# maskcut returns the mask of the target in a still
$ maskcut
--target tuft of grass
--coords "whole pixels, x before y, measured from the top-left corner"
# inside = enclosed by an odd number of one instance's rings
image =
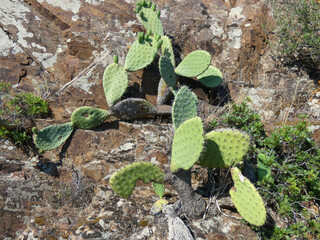
[[[262,239],[320,239],[320,183],[319,179],[320,165],[320,151],[312,137],[308,128],[308,124],[305,120],[306,116],[301,116],[301,120],[294,126],[283,126],[268,135],[264,131],[263,125],[260,120],[260,116],[251,109],[248,104],[248,99],[240,104],[234,104],[231,112],[223,115],[220,121],[213,121],[212,127],[223,126],[238,128],[250,134],[253,143],[248,158],[248,160],[256,164],[256,176],[258,189],[268,208],[279,215],[285,228],[268,223],[260,228],[251,226]]]

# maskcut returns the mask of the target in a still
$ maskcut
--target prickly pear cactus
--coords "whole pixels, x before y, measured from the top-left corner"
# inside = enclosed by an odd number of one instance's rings
[[[243,176],[238,168],[235,167],[231,169],[232,176],[234,183],[234,187],[230,189],[229,193],[233,202],[239,213],[243,218],[251,224],[258,226],[262,226],[266,220],[266,212],[264,204],[262,199],[260,195],[254,186],[247,178]]]
[[[163,184],[155,183],[154,181],[153,186],[153,188],[156,193],[158,194],[159,198],[163,198],[163,197],[165,193],[165,185]]]
[[[172,65],[173,66],[175,66],[175,60],[172,44],[170,38],[166,36],[162,36],[161,38],[163,41],[161,48],[162,55],[166,56],[166,57],[170,58]]]
[[[151,32],[162,36],[163,34],[163,27],[161,22],[159,18],[160,17],[160,13],[159,9],[157,12],[156,7],[156,5],[151,3],[151,1],[137,1],[136,3],[136,7],[135,11],[138,15],[138,19],[147,30],[151,30]]]
[[[155,58],[157,54],[158,49],[160,48],[163,41],[161,40],[159,35],[152,37],[147,34],[142,33],[138,33],[138,39],[134,42],[130,48],[125,61],[125,69],[128,71],[137,71],[144,68],[150,64]]]
[[[198,164],[206,167],[213,168],[228,168],[232,164],[242,161],[249,148],[250,142],[250,137],[245,133],[238,130],[232,129],[217,129],[206,134],[205,137],[206,141],[205,146],[206,151],[203,154]]]
[[[110,113],[106,110],[90,107],[85,106],[79,108],[72,113],[71,118],[72,123],[78,127],[84,129],[92,129],[102,124],[110,115]]]
[[[58,147],[67,140],[69,136],[70,136],[74,129],[74,124],[70,122],[68,123],[57,125],[52,125],[42,129],[39,131],[35,128],[33,128],[34,138],[34,142],[35,144],[40,150],[42,152],[54,149]]]
[[[176,79],[175,74],[174,67],[170,58],[165,55],[164,55],[160,57],[159,62],[159,67],[160,73],[163,79],[166,83],[167,85],[171,87],[175,87],[176,85]]]
[[[197,116],[197,111],[196,109],[198,101],[196,96],[185,86],[183,86],[178,92],[175,97],[172,110],[172,117],[174,128],[176,129],[185,121],[189,119],[193,118]]]
[[[151,181],[159,183],[163,183],[164,172],[157,166],[149,162],[138,162],[140,163],[135,163],[126,166],[113,174],[110,179],[110,184],[114,192],[120,196],[124,198],[128,198],[131,194],[136,184],[136,180],[142,180],[146,184]]]
[[[207,70],[203,73],[201,75],[197,76],[197,78],[201,83],[207,87],[212,88],[217,86],[221,84],[222,82],[223,76],[219,69],[215,67],[211,66],[209,66]]]
[[[116,101],[120,99],[126,90],[128,85],[128,76],[124,68],[115,62],[106,67],[106,68],[104,72],[103,79],[103,86],[108,106],[112,106]]]
[[[196,50],[187,55],[183,60],[176,68],[175,70],[176,74],[186,77],[195,77],[205,72],[208,67],[209,67],[211,60],[211,55],[207,52],[203,50]]]
[[[175,172],[181,168],[187,170],[191,168],[198,160],[203,149],[204,142],[203,129],[203,124],[199,116],[185,121],[182,123],[176,131],[174,137],[172,147],[171,170],[173,172]]]

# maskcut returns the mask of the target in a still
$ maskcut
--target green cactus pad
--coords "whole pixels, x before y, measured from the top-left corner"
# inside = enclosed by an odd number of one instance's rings
[[[52,125],[42,129],[39,131],[33,131],[35,135],[34,136],[34,142],[35,144],[42,152],[54,149],[58,147],[67,140],[69,136],[70,136],[74,129],[74,124],[70,122],[68,123],[57,125]]]
[[[151,30],[153,34],[163,35],[163,27],[158,15],[158,11],[156,11],[156,7],[155,5],[151,5],[151,1],[149,4],[143,4],[142,5],[142,1],[140,1],[141,4],[139,4],[140,6],[136,8],[138,14],[138,18],[141,23],[147,30]]]
[[[142,180],[146,184],[152,181],[159,183],[163,183],[164,176],[164,172],[160,168],[153,164],[149,162],[138,162],[140,163],[135,163],[126,166],[113,174],[110,179],[110,184],[114,192],[120,196],[124,198],[128,198],[131,194],[136,184],[136,180]]]
[[[238,130],[232,129],[220,129],[209,132],[205,136],[206,141],[205,146],[206,151],[205,151],[200,159],[198,164],[210,168],[228,168],[232,164],[242,161],[249,148],[250,142],[250,137],[245,133]]]
[[[262,226],[266,220],[266,212],[264,204],[262,199],[260,195],[254,186],[247,178],[243,176],[238,168],[235,167],[231,169],[232,176],[234,183],[234,187],[230,189],[229,193],[233,202],[239,213],[243,218],[251,224],[258,226]]]
[[[183,60],[177,67],[175,70],[176,74],[186,77],[195,77],[205,72],[209,66],[211,61],[211,56],[208,52],[201,50],[196,50],[187,55]]]
[[[169,57],[171,61],[173,66],[175,66],[175,60],[172,44],[170,38],[166,36],[162,36],[161,38],[163,42],[161,47],[162,55]]]
[[[191,118],[193,118],[197,116],[197,111],[196,109],[198,101],[196,96],[185,86],[183,86],[178,92],[175,97],[172,110],[172,118],[174,126],[175,130],[176,129],[185,121]]]
[[[71,118],[72,123],[78,127],[84,129],[92,129],[98,126],[104,122],[110,115],[110,113],[106,110],[90,107],[85,106],[79,108],[72,113]]]
[[[164,199],[160,199],[156,201],[153,205],[150,211],[151,214],[154,215],[155,215],[161,212],[164,206],[168,205],[170,203],[166,200]]]
[[[149,37],[146,39],[138,39],[134,42],[130,48],[125,61],[125,69],[128,71],[137,71],[146,67],[147,66],[152,63],[152,62],[155,58],[157,54],[158,48],[160,48],[162,43],[161,39],[157,41],[154,37]]]
[[[181,124],[175,133],[172,146],[171,171],[175,172],[180,169],[188,170],[196,163],[201,154],[203,147],[204,143],[203,128],[203,123],[199,117],[195,117],[186,121]]]
[[[126,90],[128,85],[128,76],[126,72],[123,67],[115,63],[112,63],[105,69],[103,77],[103,86],[108,106],[112,106],[116,101],[120,99]]]
[[[153,188],[155,192],[156,192],[160,199],[161,198],[164,196],[165,192],[165,185],[163,184],[155,183],[154,181],[153,186]]]
[[[118,103],[111,108],[112,110],[112,115],[124,120],[133,120],[143,118],[145,118],[151,115],[155,115],[157,112],[157,110],[151,103],[144,99],[136,98],[128,98]]]
[[[173,67],[172,62],[169,57],[165,56],[161,56],[159,60],[159,67],[160,73],[163,79],[166,83],[167,85],[171,87],[175,87],[176,83],[176,79],[174,69],[174,65]]]
[[[203,73],[201,75],[197,76],[197,78],[201,83],[207,87],[212,88],[217,86],[221,84],[222,82],[223,76],[219,69],[215,68],[217,67],[209,66],[207,70]]]

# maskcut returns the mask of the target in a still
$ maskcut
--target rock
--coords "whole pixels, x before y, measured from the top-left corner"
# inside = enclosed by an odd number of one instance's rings
[[[166,239],[171,240],[178,240],[183,239],[190,240],[194,240],[194,238],[190,232],[188,228],[184,223],[176,214],[173,209],[172,205],[168,205],[164,207],[163,211],[167,218],[169,231],[168,238]]]

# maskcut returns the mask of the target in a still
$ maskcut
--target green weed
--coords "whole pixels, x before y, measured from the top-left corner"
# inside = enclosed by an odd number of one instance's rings
[[[39,118],[44,118],[50,115],[50,111],[48,102],[44,100],[40,97],[36,96],[32,93],[24,93],[26,92],[19,93],[14,96],[9,96],[9,91],[11,87],[8,83],[0,82],[0,91],[1,95],[0,100],[0,138],[10,139],[14,143],[17,145],[26,145],[31,138],[31,128],[33,127],[34,119]]]

